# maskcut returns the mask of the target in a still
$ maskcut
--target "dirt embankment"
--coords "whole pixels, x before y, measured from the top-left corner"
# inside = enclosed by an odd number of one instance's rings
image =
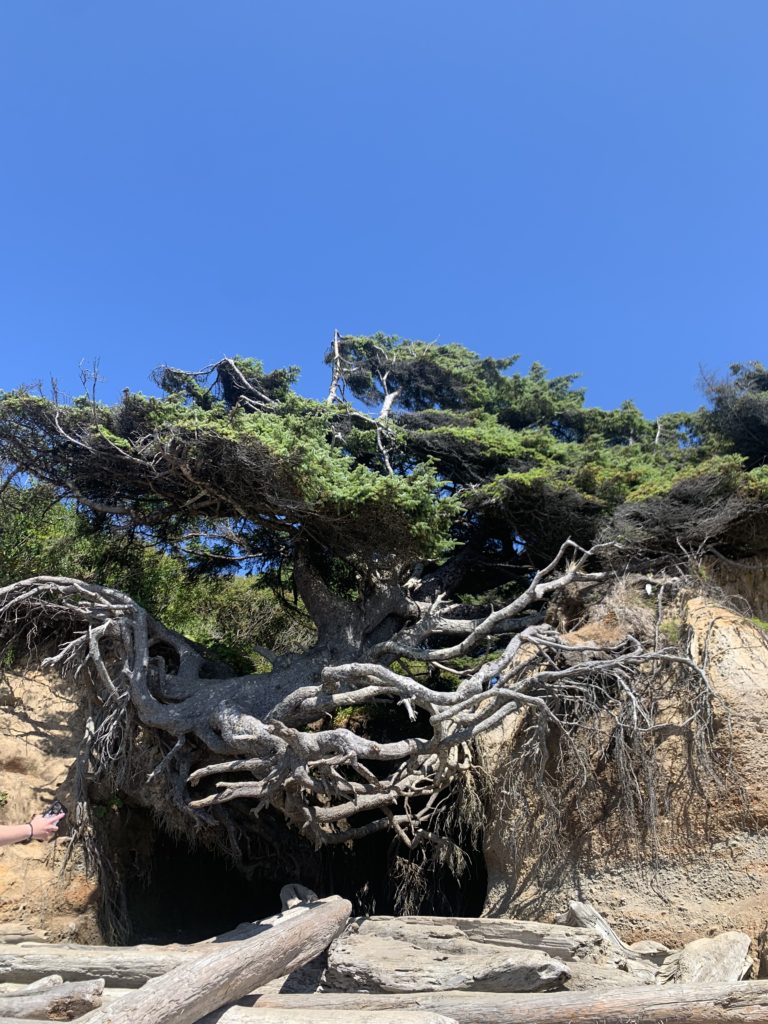
[[[69,797],[68,780],[77,755],[78,743],[83,734],[83,712],[61,691],[59,682],[37,672],[22,676],[4,671],[0,680],[0,823],[9,824],[27,821],[58,796],[67,805]],[[61,837],[49,844],[33,843],[0,847],[0,922],[21,923],[46,934],[50,941],[96,942],[101,940],[96,922],[96,884],[86,877],[77,851],[65,871],[61,871],[67,847],[67,829],[63,828]]]
[[[658,739],[657,754],[665,769],[667,783],[656,821],[656,850],[644,852],[609,799],[604,800],[578,835],[567,830],[541,838],[549,844],[548,859],[519,858],[519,817],[513,822],[505,807],[491,808],[491,824],[486,833],[486,857],[490,881],[485,913],[495,916],[537,916],[550,920],[565,910],[570,899],[592,902],[611,921],[626,942],[652,937],[673,946],[704,935],[728,929],[741,929],[759,940],[768,923],[768,636],[747,619],[696,597],[681,610],[680,627],[688,631],[691,654],[705,667],[714,692],[716,761],[720,781],[691,779],[689,751],[678,730]],[[514,721],[490,736],[482,749],[489,771],[500,771],[516,741]],[[599,619],[585,626],[583,639],[617,642],[616,617],[612,612],[605,624],[606,636],[601,637]]]

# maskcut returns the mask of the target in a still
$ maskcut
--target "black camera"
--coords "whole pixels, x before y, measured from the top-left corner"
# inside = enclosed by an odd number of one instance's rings
[[[42,812],[42,816],[46,817],[50,816],[54,816],[67,813],[67,808],[58,800],[54,800],[49,807]]]

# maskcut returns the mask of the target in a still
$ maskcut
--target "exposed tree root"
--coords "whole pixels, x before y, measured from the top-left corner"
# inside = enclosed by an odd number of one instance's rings
[[[670,724],[658,721],[657,673],[672,671],[689,710],[681,729],[687,730],[695,746],[706,747],[710,726],[710,694],[705,674],[679,649],[629,635],[616,646],[574,642],[543,621],[545,602],[571,584],[604,584],[605,573],[587,571],[588,552],[567,541],[552,562],[534,575],[525,591],[504,607],[473,619],[441,596],[414,602],[410,621],[386,641],[366,646],[358,636],[355,658],[338,663],[321,644],[299,657],[276,659],[270,673],[221,679],[205,678],[206,656],[187,640],[162,626],[124,593],[66,578],[38,577],[0,589],[0,627],[7,640],[25,635],[31,645],[55,635],[61,643],[45,664],[86,688],[93,709],[80,766],[77,826],[87,843],[89,828],[85,791],[88,781],[109,778],[117,790],[151,786],[156,808],[164,806],[202,826],[227,824],[225,805],[246,802],[255,816],[270,807],[316,846],[341,843],[391,829],[408,849],[441,842],[441,822],[450,790],[473,771],[472,740],[510,716],[526,711],[526,750],[545,750],[555,739],[570,780],[592,773],[596,746],[609,750],[621,765],[627,800],[640,806],[652,791],[654,737]],[[339,708],[383,705],[402,718],[404,737],[386,741],[327,725]]]

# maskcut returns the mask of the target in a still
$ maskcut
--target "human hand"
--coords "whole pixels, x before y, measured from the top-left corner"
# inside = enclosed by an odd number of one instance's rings
[[[32,818],[29,823],[32,830],[32,838],[43,841],[48,841],[56,836],[58,829],[58,823],[65,815],[62,813],[55,815],[38,815]]]

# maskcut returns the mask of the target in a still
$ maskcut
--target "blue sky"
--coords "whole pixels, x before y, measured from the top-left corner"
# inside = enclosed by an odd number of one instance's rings
[[[644,0],[640,4],[609,0],[390,0],[383,4],[354,0],[163,0],[36,2],[8,0],[0,8],[0,388],[55,375],[66,390],[78,392],[78,363],[99,357],[105,399],[127,387],[149,390],[148,372],[160,362],[195,369],[225,354],[256,355],[270,368],[294,362],[302,367],[301,391],[320,395],[328,386],[321,356],[334,330],[461,342],[484,355],[521,354],[521,366],[538,359],[554,373],[581,371],[590,404],[611,406],[632,397],[647,414],[699,405],[698,370],[723,372],[731,361],[764,358],[768,307],[768,4],[763,0]]]

